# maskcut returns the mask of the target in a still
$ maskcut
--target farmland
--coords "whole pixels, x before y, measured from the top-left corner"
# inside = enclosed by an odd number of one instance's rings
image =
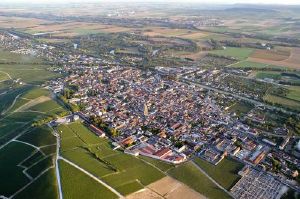
[[[164,176],[160,171],[138,159],[130,155],[125,154],[121,151],[113,150],[107,140],[98,137],[88,130],[81,123],[71,123],[73,124],[58,127],[58,131],[60,132],[62,138],[61,145],[62,156],[78,165],[87,171],[98,177],[122,194],[126,195],[136,191],[149,184],[156,181]]]
[[[293,100],[282,96],[279,96],[267,94],[268,95],[264,96],[264,100],[272,104],[278,104],[288,108],[292,110],[295,110],[300,111],[300,102],[298,101]]]
[[[0,166],[0,171],[1,175],[0,182],[0,190],[1,194],[8,197],[9,196],[20,189],[27,184],[27,183],[31,181],[22,172],[22,168],[18,166],[18,164],[31,154],[34,150],[32,147],[23,144],[17,143],[10,143],[10,144],[5,147],[6,148],[1,149],[0,158],[1,163]],[[13,156],[12,154],[18,154],[17,156]]]
[[[42,65],[42,59],[30,56],[22,55],[0,50],[1,74],[6,74],[6,79],[0,83],[2,95],[0,97],[0,110],[2,114],[0,118],[0,157],[1,161],[0,168],[1,176],[0,195],[8,196],[14,196],[14,198],[36,198],[37,194],[41,198],[57,198],[57,189],[56,180],[53,170],[53,160],[55,152],[56,141],[49,127],[45,126],[41,126],[35,128],[31,126],[32,122],[44,118],[50,110],[53,116],[51,109],[63,110],[60,106],[51,99],[49,91],[38,86],[47,80],[59,76],[56,74],[45,69],[47,66]],[[47,98],[50,104],[43,104],[40,98]],[[9,78],[23,82],[22,84],[17,84]]]
[[[277,49],[273,50],[255,50],[251,55],[252,58],[256,58],[268,60],[275,61],[282,61],[288,59],[290,55],[290,50],[288,49],[280,49],[276,50]]]
[[[58,198],[57,186],[55,173],[54,169],[51,169],[46,172],[39,178],[25,189],[16,195],[14,198],[18,199],[31,198],[37,198],[37,196],[41,199],[54,199]]]
[[[93,179],[83,173],[67,163],[61,160],[59,163],[60,173],[61,173],[62,189],[64,196],[64,198],[84,198],[88,195],[89,198],[97,198],[100,196],[109,199],[117,198],[117,196],[102,185],[97,182]]]
[[[187,185],[200,193],[205,196],[212,199],[227,198],[232,198],[229,196],[215,185],[190,162],[183,164],[173,169],[172,169],[168,172],[171,176]]]
[[[204,5],[200,3],[172,4],[162,0],[158,3],[143,2],[131,4],[118,2],[54,4],[20,4],[0,3],[0,198],[39,198],[43,199],[74,198],[112,198],[145,199],[154,198],[177,199],[185,198],[202,199],[226,199],[235,196],[231,188],[242,178],[237,172],[245,165],[255,167],[251,162],[264,169],[258,172],[278,175],[276,180],[269,174],[267,183],[260,183],[261,175],[249,181],[249,187],[271,183],[265,190],[248,194],[247,186],[240,185],[241,199],[267,193],[278,199],[281,183],[299,190],[300,184],[291,184],[300,167],[298,147],[300,118],[300,37],[299,10],[291,6],[259,5]],[[264,137],[277,143],[275,147],[264,142]],[[93,133],[91,124],[104,132]],[[216,166],[209,163],[218,161],[221,156],[222,160]],[[277,148],[285,144],[283,151]],[[201,154],[203,159],[199,159],[196,155]],[[290,139],[283,143],[285,137]]]
[[[221,50],[217,50],[210,52],[213,54],[215,54],[229,57],[233,57],[239,60],[243,60],[247,59],[252,52],[253,51],[252,49],[244,48],[238,48],[228,47],[228,48]]]
[[[244,165],[243,164],[236,161],[237,160],[229,159],[225,158],[225,159],[221,161],[221,163],[216,166],[213,165],[199,158],[195,158],[195,163],[198,165],[208,173],[211,177],[217,181],[220,185],[228,190],[240,179],[240,177],[237,173],[242,169]]]
[[[284,69],[284,67],[282,66],[273,65],[265,63],[254,62],[250,61],[241,61],[243,62],[239,62],[230,66],[230,67],[237,68],[247,68],[262,69],[266,68],[275,69]]]

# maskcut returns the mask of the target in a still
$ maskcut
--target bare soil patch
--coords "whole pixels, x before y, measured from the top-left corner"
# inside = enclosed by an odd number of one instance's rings
[[[291,53],[290,50],[285,48],[285,49],[266,50],[261,50],[263,49],[256,50],[251,54],[251,58],[255,58],[268,60],[273,61],[283,61],[289,58]]]
[[[190,198],[197,199],[206,199],[206,197],[195,191],[187,186],[176,180],[168,176],[167,176],[158,181],[155,182],[147,186],[144,190],[133,193],[128,196],[127,199],[141,199],[139,198],[148,199],[160,199],[164,198],[169,199],[192,199]]]

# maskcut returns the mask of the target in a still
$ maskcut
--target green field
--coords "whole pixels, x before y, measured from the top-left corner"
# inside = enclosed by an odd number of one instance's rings
[[[41,176],[34,182],[31,184],[25,189],[14,197],[16,199],[29,199],[33,198],[38,199],[58,199],[58,191],[55,173],[55,169],[51,169],[45,173]]]
[[[223,187],[228,190],[240,179],[240,177],[237,173],[242,169],[244,165],[242,163],[238,162],[235,160],[228,158],[223,159],[217,166],[215,166],[206,161],[203,160],[199,158],[195,158],[195,163],[199,166],[205,171],[215,180]]]
[[[229,107],[228,111],[231,112],[235,113],[238,115],[236,116],[241,116],[248,113],[248,112],[254,108],[254,105],[249,103],[247,103],[243,101],[240,101],[236,102]]]
[[[29,90],[31,88],[27,86],[25,87],[18,87],[10,90],[4,95],[0,95],[0,113],[1,113],[9,109],[9,108],[13,103],[13,102],[17,96],[22,94]]]
[[[37,127],[29,132],[28,132],[24,134],[20,137],[17,139],[19,140],[30,143],[38,147],[46,145],[51,145],[56,144],[56,138],[52,135],[51,130],[49,127],[45,126],[40,126],[42,127]]]
[[[286,69],[285,67],[272,65],[262,63],[246,61],[243,61],[239,62],[230,66],[230,67],[237,68],[253,68],[258,69],[267,68],[274,69],[272,68],[277,69],[281,69],[285,70]]]
[[[153,165],[158,168],[162,171],[165,172],[175,167],[173,166],[175,165],[173,165],[169,163],[158,160],[151,158],[143,156],[139,156],[139,158]]]
[[[60,162],[59,160],[59,166],[61,178],[62,190],[64,198],[67,199],[84,198],[95,199],[99,198],[100,195],[101,197],[102,198],[109,199],[118,198],[117,196],[105,187],[93,179],[83,173],[77,169],[65,162],[61,160]]]
[[[42,96],[50,96],[50,92],[45,89],[37,87],[37,84],[42,84],[46,80],[60,76],[55,73],[46,70],[47,66],[41,66],[42,59],[0,51],[0,68],[1,80],[8,77],[8,75],[3,76],[3,72],[7,72],[14,80],[19,79],[23,82],[36,85],[17,84],[10,80],[8,81],[0,82],[0,113],[3,113],[0,117],[0,145],[5,144],[18,135],[24,133],[18,140],[38,146],[46,146],[41,149],[45,155],[33,147],[23,143],[15,142],[10,143],[0,150],[0,194],[8,197],[28,185],[24,190],[18,193],[14,198],[57,198],[56,181],[53,168],[51,169],[38,178],[31,184],[33,178],[38,176],[47,169],[53,165],[53,155],[56,149],[56,142],[55,138],[51,133],[49,128],[44,126],[32,129],[31,125],[34,120],[38,120],[46,116],[36,112],[29,112],[26,110],[23,112],[13,112],[18,108],[36,98]],[[43,104],[42,111],[49,112],[48,108],[62,109],[57,105],[52,100],[52,104],[46,106]],[[22,172],[27,172],[28,177]]]
[[[220,55],[229,57],[233,57],[238,59],[240,60],[244,60],[248,58],[253,51],[253,49],[245,48],[241,48],[227,47],[226,49],[222,50],[215,50],[210,52],[213,54]]]
[[[14,53],[12,53],[8,51],[1,49],[0,50],[0,63],[15,63],[26,64],[30,64],[39,63],[43,61],[42,59],[31,56],[25,55]]]
[[[33,152],[35,148],[25,145],[21,143],[12,142],[0,150],[0,177],[1,175],[0,182],[0,191],[1,195],[8,197],[20,189],[24,186],[30,181],[22,172],[23,168],[16,166]]]
[[[287,98],[298,101],[300,102],[300,86],[291,86],[287,89],[289,90],[287,96]]]
[[[186,163],[181,165],[173,169],[172,169],[168,172],[171,176],[187,185],[198,192],[211,199],[218,199],[222,198],[223,199],[227,199],[232,198],[226,193],[220,189],[202,173],[198,170],[199,169],[190,162]]]
[[[20,96],[23,98],[29,99],[29,100],[37,98],[41,96],[50,96],[50,94],[48,90],[43,88],[36,87],[31,89],[30,90],[22,95]]]
[[[8,75],[0,71],[0,82],[3,81],[4,81],[9,79]]]
[[[264,101],[268,102],[268,103],[280,105],[295,111],[300,111],[300,102],[295,100],[294,100],[284,97],[268,94],[264,96]]]
[[[54,159],[53,161],[54,157],[53,156],[49,156],[45,158],[40,161],[39,160],[36,164],[32,165],[26,169],[27,173],[34,178],[38,176],[41,173],[47,169],[54,166]]]
[[[281,74],[280,72],[276,72],[269,71],[265,72],[257,72],[256,74],[256,78],[261,79],[270,78],[268,79],[280,80],[281,78]]]
[[[7,65],[3,64],[5,65],[0,65],[0,71],[3,71],[8,73],[14,79],[19,79],[24,82],[30,84],[39,84],[43,83],[47,80],[56,78],[60,75],[57,74],[46,70],[46,68],[47,67],[38,65],[35,67],[30,66],[32,65]]]
[[[29,109],[29,110],[41,112],[47,113],[51,114],[49,113],[54,113],[54,114],[59,112],[64,110],[63,109],[57,102],[56,102],[52,100],[51,100],[44,102],[36,105],[30,108]]]
[[[104,181],[122,194],[126,195],[136,191],[147,185],[160,179],[165,176],[165,175],[155,168],[133,156],[125,154],[120,151],[113,150],[108,140],[96,136],[80,123],[73,123],[68,126],[64,125],[59,126],[58,130],[62,137],[61,146],[62,156],[78,165]]]
[[[25,112],[18,112],[11,114],[7,115],[7,117],[0,119],[0,144],[5,142],[8,141],[25,130],[31,126],[31,124],[34,120],[39,118],[42,117],[39,113]]]

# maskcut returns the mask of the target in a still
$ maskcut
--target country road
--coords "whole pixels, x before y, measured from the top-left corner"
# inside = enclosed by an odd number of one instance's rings
[[[234,97],[251,103],[259,106],[263,106],[269,109],[273,109],[285,113],[292,115],[298,115],[299,113],[294,112],[285,110],[285,109],[269,105],[265,103],[252,99],[245,97],[232,93],[222,90],[209,86],[201,84],[201,83],[191,80],[190,80],[186,78],[179,78],[180,81],[186,83],[193,84],[200,87],[220,93],[227,95],[230,95]]]
[[[49,127],[53,129],[52,134],[53,132],[53,134],[56,138],[57,143],[56,147],[56,151],[55,166],[56,177],[58,186],[59,195],[59,199],[63,199],[62,188],[61,184],[61,180],[59,171],[58,160],[60,156],[59,157],[60,145],[60,138],[58,132],[48,124]]]

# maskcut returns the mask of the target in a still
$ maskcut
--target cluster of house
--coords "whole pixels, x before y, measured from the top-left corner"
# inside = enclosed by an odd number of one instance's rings
[[[255,166],[261,164],[270,153],[270,150],[278,147],[260,140],[256,130],[243,123],[219,106],[217,102],[220,96],[198,87],[165,77],[166,74],[179,72],[177,70],[158,68],[158,72],[152,72],[129,67],[120,67],[118,63],[81,54],[69,54],[41,44],[29,45],[28,41],[8,35],[2,36],[0,38],[0,43],[5,45],[9,50],[21,53],[27,51],[17,49],[32,49],[39,55],[59,63],[63,66],[58,72],[64,71],[68,76],[49,81],[49,88],[55,93],[62,93],[66,88],[73,89],[70,102],[81,106],[83,110],[76,115],[88,121],[91,115],[99,117],[111,128],[119,133],[111,139],[115,145],[125,148],[125,152],[135,155],[143,155],[174,163],[180,163],[186,161],[189,156],[197,151],[198,156],[214,164],[218,164],[223,158],[229,155],[249,165]],[[220,72],[216,70],[208,71],[203,70],[196,73],[212,78]],[[248,117],[263,124],[265,119],[254,112],[249,112]],[[99,136],[107,136],[107,132],[93,125],[88,127]],[[300,168],[299,162],[280,150],[281,158],[290,159],[295,162],[297,167]],[[66,122],[79,119],[72,117],[59,122]],[[189,72],[186,68],[178,69],[185,73]],[[282,128],[277,131],[283,133]],[[283,143],[282,148],[287,145]]]

